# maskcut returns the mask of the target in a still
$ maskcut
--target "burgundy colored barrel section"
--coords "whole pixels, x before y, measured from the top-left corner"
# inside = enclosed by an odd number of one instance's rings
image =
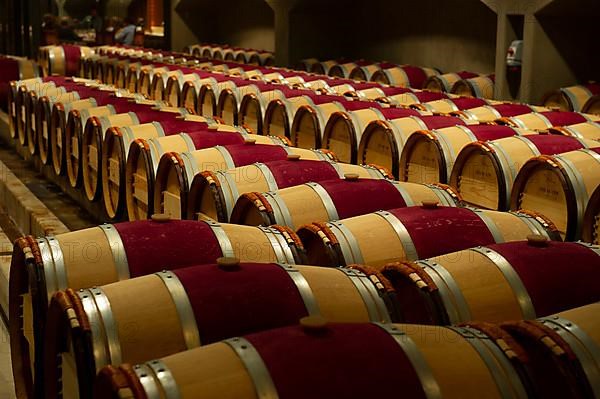
[[[352,325],[332,324],[323,329],[305,330],[301,327],[294,327],[245,336],[258,352],[268,370],[280,398],[291,399],[304,399],[313,397],[326,398],[373,398],[394,397],[398,395],[398,384],[401,380],[402,396],[413,399],[422,399],[426,398],[418,376],[408,357],[391,335],[378,326],[371,324],[358,324]],[[344,377],[344,383],[331,383],[332,369],[339,376],[356,375],[357,370],[369,371],[368,384],[357,382],[353,383]],[[297,375],[303,375],[302,384],[298,383]]]
[[[546,241],[539,250],[533,250],[526,240],[500,244],[492,244],[487,247],[501,254],[518,274],[529,295],[538,317],[549,315],[588,304],[600,301],[600,290],[597,283],[600,279],[600,257],[595,251],[584,244]],[[544,262],[539,262],[542,257]]]
[[[206,344],[218,341],[229,337],[248,334],[287,325],[295,325],[300,318],[308,315],[304,302],[294,282],[282,267],[272,264],[241,263],[236,268],[226,269],[213,265],[202,267],[191,267],[174,271],[184,287],[193,310],[200,334],[200,342]],[[223,307],[225,298],[228,303],[235,304],[235,317]],[[228,284],[214,284],[218,281],[226,281]]]
[[[218,241],[209,225],[203,222],[187,221],[169,221],[161,223],[148,220],[115,224],[114,227],[118,232],[126,252],[121,255],[128,263],[131,278],[160,271],[166,268],[167,264],[184,266],[198,264],[210,263],[223,255]]]

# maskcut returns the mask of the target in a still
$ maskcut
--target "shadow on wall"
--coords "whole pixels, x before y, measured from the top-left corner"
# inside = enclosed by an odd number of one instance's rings
[[[361,58],[436,67],[444,71],[456,71],[466,69],[484,73],[493,73],[495,68],[496,30],[497,15],[479,0],[420,0],[415,2],[401,1],[371,0],[367,2],[350,2],[339,0],[323,2],[310,0],[302,2],[292,13],[294,48],[293,60],[316,56],[323,58],[347,57],[352,58]]]
[[[181,0],[175,8],[176,12],[193,33],[198,37],[200,41],[228,44],[240,47],[245,47],[275,51],[274,14],[270,6],[263,0],[231,0],[226,2],[214,0]]]

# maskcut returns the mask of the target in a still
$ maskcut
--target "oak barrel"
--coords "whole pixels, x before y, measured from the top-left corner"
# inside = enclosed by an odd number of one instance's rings
[[[387,210],[327,223],[315,222],[301,227],[298,231],[306,249],[309,263],[322,266],[341,266],[355,263],[368,265],[380,269],[389,262],[423,259],[476,246],[524,239],[531,234],[540,234],[552,238],[559,238],[552,224],[541,216],[529,213],[508,213],[492,211],[438,206],[436,202],[426,202],[423,206]]]

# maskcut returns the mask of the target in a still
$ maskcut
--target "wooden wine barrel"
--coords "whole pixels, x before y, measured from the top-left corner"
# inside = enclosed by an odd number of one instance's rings
[[[67,92],[67,89],[62,82],[60,86],[50,85],[38,91],[32,90],[24,94],[22,99],[20,116],[21,118],[20,126],[18,130],[18,137],[19,143],[23,146],[28,146],[28,139],[36,140],[37,137],[35,133],[36,126],[34,112],[36,106],[40,95],[53,96],[61,95]],[[35,143],[34,143],[32,148],[36,148]]]
[[[545,107],[552,108],[556,108],[561,111],[572,111],[581,112],[587,101],[592,97],[600,94],[600,84],[594,83],[590,83],[585,85],[579,85],[561,88],[557,90],[549,92],[543,97],[541,102]]]
[[[336,112],[342,112],[346,110],[345,105],[350,102],[341,98],[335,101],[311,105],[300,105],[295,112],[290,131],[290,139],[294,145],[303,148],[322,148],[322,142],[323,132],[328,121],[332,114]],[[347,159],[348,149],[343,152],[343,157]],[[373,107],[377,107],[377,103],[373,103]]]
[[[81,100],[92,99],[86,103],[96,103],[105,101],[108,97],[131,94],[122,90],[118,91],[114,86],[106,86],[99,83],[95,83],[77,84],[69,87],[68,92],[54,96],[43,96],[39,97],[34,112],[34,118],[36,125],[36,129],[31,129],[31,133],[37,133],[37,137],[28,140],[28,146],[35,142],[40,159],[44,165],[50,164],[52,160],[51,155],[51,145],[53,129],[52,130],[53,123],[52,119],[54,106],[59,103],[63,106],[75,102],[82,104]],[[36,152],[34,149],[30,148],[32,154]],[[98,97],[97,101],[94,97]]]
[[[600,214],[600,189],[597,187],[590,197],[584,214],[582,232],[582,240],[586,242],[596,244],[600,243],[600,230],[599,226]]]
[[[265,51],[251,51],[248,57],[247,53],[248,63],[251,64],[263,66],[271,66],[275,64],[275,57],[273,53]]]
[[[333,322],[390,322],[390,317],[382,296],[388,294],[376,273],[373,277],[375,283],[366,275],[356,270],[297,266],[269,263],[239,263],[237,259],[219,258],[217,264],[196,266],[170,271],[166,271],[77,292],[70,290],[56,294],[50,306],[47,328],[55,333],[47,346],[45,360],[45,398],[65,397],[64,380],[79,387],[79,392],[73,392],[69,397],[91,397],[94,377],[102,367],[127,363],[140,363],[224,340],[233,337],[297,324],[298,320],[309,315],[324,315]],[[68,350],[67,342],[72,342],[72,347],[84,348],[80,355]],[[106,321],[101,328],[90,328],[95,319]],[[74,314],[80,325],[73,329],[69,320]],[[85,334],[81,334],[81,325],[90,327]],[[128,326],[136,324],[135,332],[128,331]],[[161,318],[152,317],[160,309]],[[102,299],[108,308],[98,305]],[[75,364],[75,370],[63,365]],[[255,281],[251,286],[246,281]],[[336,290],[328,289],[333,284]],[[227,317],[222,313],[227,309]]]
[[[181,216],[185,218],[208,217],[215,220],[229,220],[233,207],[240,196],[246,192],[265,191],[270,191],[302,184],[311,181],[316,182],[333,179],[340,178],[349,173],[355,173],[362,177],[369,177],[381,179],[389,176],[386,171],[370,166],[362,166],[331,162],[326,161],[300,160],[297,155],[290,155],[288,160],[254,164],[224,171],[203,171],[195,176],[190,188],[187,212]]]
[[[328,61],[323,61],[315,63],[311,66],[310,72],[313,73],[320,75],[328,75],[329,71],[333,66],[338,65],[340,61],[338,60],[326,60]]]
[[[305,89],[294,89],[286,90],[282,89],[281,91],[286,98],[278,98],[269,102],[265,112],[263,127],[263,133],[266,134],[284,137],[291,137],[291,131],[292,123],[299,108],[304,105],[318,105],[330,103],[337,101],[344,100],[344,97],[324,94],[318,94],[313,91]],[[310,113],[309,109],[305,112]]]
[[[27,113],[26,106],[26,99],[30,90],[40,91],[56,87],[55,81],[62,81],[62,78],[52,77],[50,78],[35,78],[19,81],[11,81],[7,99],[9,111],[9,123],[11,138],[16,139],[21,135],[25,134]]]
[[[111,98],[103,105],[96,107],[70,110],[68,114],[64,132],[65,154],[66,162],[65,162],[68,179],[71,186],[75,188],[81,184],[81,158],[82,148],[81,150],[83,132],[88,120],[93,117],[100,117],[112,115],[129,111],[132,106],[136,106],[140,104],[144,104],[148,106],[163,106],[163,104],[157,102],[145,100],[140,100],[138,96],[133,98],[125,97],[120,98]]]
[[[298,62],[294,68],[295,70],[308,72],[311,71],[313,65],[319,62],[320,61],[316,58],[306,58],[308,59],[303,59]]]
[[[96,382],[95,397],[115,399],[126,395],[135,399],[147,398],[148,393],[166,390],[181,398],[194,397],[195,393],[201,391],[205,399],[249,399],[258,397],[261,392],[264,397],[325,399],[334,397],[381,398],[398,396],[399,386],[405,399],[421,399],[435,397],[471,399],[480,397],[482,391],[490,398],[527,398],[527,392],[513,364],[523,351],[504,333],[491,336],[469,327],[446,327],[376,323],[370,324],[327,324],[324,318],[307,317],[300,320],[300,326],[283,328],[227,340],[138,365],[108,366],[100,372]],[[360,378],[354,378],[351,384],[347,383],[347,376],[352,374],[361,369]],[[301,377],[289,375],[292,370],[301,370]],[[495,342],[503,344],[502,350]],[[356,350],[357,344],[363,350]]]
[[[194,109],[198,115],[208,116],[209,117],[216,114],[216,104],[212,102],[210,103],[204,103],[200,101],[199,96],[200,92],[205,85],[210,85],[213,91],[216,90],[216,87],[219,81],[225,80],[225,78],[217,75],[194,81],[185,81],[182,87],[181,98],[181,105],[184,107]],[[202,99],[208,101],[212,99],[208,96],[203,96]]]
[[[346,175],[344,179],[336,179],[315,183],[311,182],[271,192],[256,192],[243,194],[235,204],[231,217],[231,223],[249,225],[265,225],[280,224],[295,229],[315,221],[328,222],[366,214],[380,210],[392,209],[416,205],[424,201],[436,201],[446,206],[456,206],[460,199],[448,185],[422,185],[410,183],[404,183],[383,179],[360,179],[355,175]]]
[[[168,80],[172,77],[176,79],[181,79],[184,74],[180,69],[174,69],[167,72],[162,72],[160,71],[153,74],[149,89],[150,94],[148,98],[155,100],[163,100],[166,89],[166,85]]]
[[[463,126],[459,125],[435,130],[418,130],[408,138],[402,150],[399,163],[399,180],[408,182],[423,183],[448,182],[457,156],[466,145],[478,141],[486,141],[521,135],[539,134],[537,132],[528,130],[496,125],[473,125]]]
[[[151,99],[152,93],[152,81],[154,74],[159,73],[168,73],[175,67],[170,65],[160,64],[149,64],[151,65],[142,66],[139,72],[137,83],[137,92]]]
[[[39,51],[38,60],[43,70],[44,76],[48,76],[56,74],[66,76],[77,76],[80,71],[80,64],[81,60],[94,53],[93,49],[85,46],[71,45],[64,44],[60,46],[46,46],[40,47]]]
[[[256,93],[251,91],[244,94],[239,105],[238,120],[239,124],[259,134],[264,134],[263,123],[266,110],[270,102],[276,98],[285,98],[284,90],[288,89],[288,85],[280,84],[262,83],[258,82],[253,84],[257,89]]]
[[[138,187],[137,193],[141,195],[144,189],[146,194],[146,212],[152,212],[153,204],[150,200],[153,190],[155,173],[161,156],[167,152],[188,152],[212,147],[219,145],[241,144],[247,139],[253,138],[253,140],[268,144],[282,144],[281,140],[265,136],[249,135],[240,128],[235,128],[225,125],[218,125],[213,121],[198,116],[194,121],[199,122],[203,119],[211,127],[196,130],[186,129],[189,133],[173,134],[167,130],[166,135],[159,135],[164,132],[146,129],[142,125],[120,128],[113,128],[109,129],[104,140],[101,167],[103,203],[108,217],[112,219],[120,217],[125,209],[126,193],[126,184],[130,182]],[[126,165],[139,165],[141,170],[137,171],[137,177]],[[138,181],[133,181],[136,176]]]
[[[459,116],[469,120],[481,123],[491,123],[501,118],[507,118],[542,111],[549,111],[549,109],[531,106],[525,104],[507,103],[500,103],[496,104],[491,104],[469,109],[460,110],[451,112],[451,115]]]
[[[415,110],[402,108],[383,108],[377,102],[362,101],[344,102],[345,111],[337,111],[331,114],[324,129],[320,146],[334,151],[339,158],[341,162],[354,163],[358,163],[358,148],[361,141],[361,137],[367,126],[375,121],[384,121],[388,119],[396,119],[402,117],[420,117],[421,113]]]
[[[11,101],[11,92],[13,89],[12,81],[29,81],[40,77],[41,75],[39,66],[35,62],[25,58],[0,56],[0,109],[8,112],[12,127],[16,116],[16,107],[13,111],[12,105],[15,101]]]
[[[501,118],[496,121],[497,123],[521,128],[536,130],[546,130],[553,127],[566,126],[595,121],[600,121],[600,116],[596,117],[589,115],[573,112],[549,111],[551,112],[536,112],[508,118]]]
[[[409,87],[417,89],[422,89],[427,79],[432,76],[439,75],[438,71],[430,68],[426,68],[407,65],[399,65],[388,63],[382,63],[379,65],[381,69],[373,73],[371,80],[380,83],[396,86],[405,87]]]
[[[391,170],[393,175],[398,179],[399,173],[399,165],[400,155],[408,138],[415,132],[421,130],[440,129],[445,127],[463,125],[465,124],[462,119],[448,116],[412,116],[406,117],[401,114],[399,118],[393,119],[374,121],[368,124],[365,129],[360,140],[358,151],[358,162],[367,164],[371,163],[383,166]]]
[[[596,95],[588,99],[582,110],[583,113],[595,115],[600,115],[600,95]]]
[[[490,322],[525,319],[530,320],[580,306],[600,301],[600,288],[595,283],[600,272],[600,248],[583,243],[552,242],[541,236],[533,235],[528,237],[528,241],[516,241],[473,248],[421,261],[396,263],[385,266],[382,272],[399,292],[400,309],[406,309],[401,321],[420,324],[446,324],[455,325],[474,320]]]
[[[357,68],[366,67],[366,69],[370,69],[374,67],[378,69],[378,65],[370,61],[362,60],[356,60],[358,61],[346,62],[342,62],[331,66],[327,74],[332,77],[347,79],[359,80],[351,78],[351,73]],[[366,82],[369,79],[359,79]]]
[[[95,91],[93,95],[77,101],[67,103],[57,102],[53,104],[49,121],[49,140],[51,163],[56,175],[62,175],[66,172],[67,166],[67,132],[68,116],[71,111],[81,112],[81,111],[109,104],[116,98],[130,99],[136,101],[144,101],[143,97],[137,94],[133,94],[124,90],[111,91],[107,88],[102,88]],[[40,153],[44,150],[40,149]]]
[[[539,397],[566,397],[579,399],[600,397],[600,387],[598,370],[600,366],[600,357],[597,352],[600,344],[600,325],[597,315],[600,310],[600,303],[595,303],[559,313],[533,321],[519,321],[504,323],[501,327],[511,335],[515,341],[522,345],[529,360],[526,369],[532,384],[532,393]]]
[[[132,105],[129,112],[100,117],[91,117],[85,125],[81,142],[81,160],[82,180],[85,196],[90,201],[96,201],[102,196],[102,167],[104,139],[109,128],[121,128],[137,126],[131,138],[155,137],[172,134],[184,131],[193,131],[204,129],[208,126],[205,118],[197,122],[189,122],[179,118],[187,114],[189,110],[177,108],[161,108],[149,109],[143,104],[136,108]]]
[[[540,216],[521,213],[509,213],[463,208],[441,207],[435,202],[427,202],[421,207],[402,208],[382,211],[328,223],[316,222],[302,227],[297,231],[306,249],[309,264],[323,266],[341,266],[356,263],[363,264],[380,269],[389,262],[424,259],[476,246],[524,239],[531,234],[542,234],[547,237],[558,238],[554,226]]]
[[[495,84],[495,75],[490,75],[488,76],[479,76],[472,78],[460,80],[455,83],[451,90],[452,93],[462,96],[479,98],[492,99],[494,98]]]
[[[201,79],[206,78],[212,75],[199,70],[193,72],[184,74],[180,76],[170,76],[166,83],[163,99],[167,102],[172,106],[183,106],[183,102],[182,97],[183,86],[185,82],[199,82]]]
[[[179,218],[187,212],[190,187],[196,175],[207,170],[214,172],[228,170],[258,162],[262,163],[286,159],[290,155],[315,160],[336,160],[335,155],[330,152],[321,150],[308,150],[290,147],[269,146],[247,143],[243,145],[217,147],[186,153],[166,153],[160,160],[156,174],[154,193],[149,191],[148,195],[153,196],[154,210],[161,209],[161,213],[166,213]],[[146,197],[144,190],[145,186],[141,184],[139,197],[136,193],[138,186],[133,186],[142,179],[134,175],[134,185],[127,185],[127,196],[134,196],[134,211],[128,201],[129,216],[144,217],[145,209],[144,201]],[[250,152],[247,145],[255,145]],[[140,173],[140,167],[136,166],[136,173]],[[134,191],[130,195],[129,190]],[[151,213],[153,208],[149,208]]]
[[[562,237],[569,242],[579,239],[582,233],[582,224],[584,212],[589,199],[594,190],[600,185],[600,148],[596,147],[552,156],[542,156],[529,160],[521,169],[514,182],[510,204],[511,209],[531,209],[546,215],[556,226]]]
[[[582,123],[568,126],[564,126],[554,127],[548,130],[551,134],[563,134],[569,136],[577,137],[583,139],[600,140],[600,123],[596,122],[586,122]]]
[[[461,80],[474,78],[480,75],[476,73],[465,71],[460,71],[462,72],[442,74],[431,76],[426,80],[423,86],[423,89],[435,92],[450,92],[452,89],[455,83]]]
[[[453,98],[449,97],[447,98],[435,99],[416,102],[409,104],[411,107],[436,114],[451,114],[458,111],[482,107],[490,104],[490,100],[470,97],[457,97]]]
[[[590,140],[580,139],[573,137],[554,135],[535,135],[523,136],[519,135],[485,142],[481,141],[476,141],[465,146],[457,156],[450,179],[448,183],[458,191],[465,202],[480,208],[504,211],[508,210],[510,205],[510,198],[514,180],[521,169],[529,159],[543,155],[548,156],[564,153],[581,149],[597,147],[600,143]]]
[[[14,321],[9,325],[11,350],[13,357],[13,370],[17,392],[26,392],[32,385],[32,374],[43,382],[43,373],[44,333],[48,306],[53,293],[70,288],[77,290],[150,274],[167,269],[171,270],[197,264],[213,263],[219,257],[236,257],[246,262],[302,263],[302,247],[294,232],[284,227],[261,228],[204,222],[170,220],[164,215],[158,215],[153,220],[107,225],[38,239],[28,236],[16,241],[10,272],[10,293],[9,318]]]
[[[233,79],[229,82],[233,83],[229,87],[225,87],[218,93],[217,102],[217,115],[227,124],[236,126],[239,125],[239,108],[243,97],[248,93],[256,94],[259,90],[254,84],[253,80],[237,79]]]
[[[380,64],[376,63],[374,64],[358,66],[351,70],[348,76],[349,79],[361,81],[371,81],[373,74],[381,69]]]

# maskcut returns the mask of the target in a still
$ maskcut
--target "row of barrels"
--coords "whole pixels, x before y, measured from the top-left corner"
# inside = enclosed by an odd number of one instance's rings
[[[579,122],[588,120],[584,118],[586,117],[579,114],[575,114],[551,113],[552,112],[543,114],[542,113],[534,114],[526,114],[527,117],[513,118],[504,122],[506,123],[510,122],[516,126],[520,126],[522,125],[528,127],[532,129],[538,129],[550,126],[556,126],[562,124],[567,124]],[[424,119],[430,119],[432,123],[438,123],[442,122],[448,125],[463,123],[459,118],[445,117],[434,117],[428,118],[424,117],[416,118],[407,117],[398,119],[400,122],[407,123],[407,128],[404,129],[407,135],[416,136],[418,135],[411,135],[413,131],[419,129],[420,126],[416,124]],[[371,163],[384,164],[384,166],[388,167],[394,171],[398,156],[398,146],[405,144],[401,142],[399,143],[393,141],[397,139],[392,137],[394,140],[390,140],[392,145],[387,147],[393,149],[387,157],[381,157],[378,159],[363,159],[362,161],[366,163]],[[135,201],[129,200],[125,201],[123,199],[126,194],[124,194],[124,190],[122,188],[125,184],[118,185],[116,190],[111,190],[107,189],[112,185],[107,182],[101,182],[101,180],[96,178],[94,181],[96,182],[96,186],[102,185],[106,187],[105,191],[113,192],[113,197],[115,196],[121,199],[116,201],[105,201],[105,204],[110,204],[114,202],[122,204],[124,202],[131,204]],[[496,134],[496,136],[488,136],[487,139],[494,138],[504,137],[517,134],[516,129],[506,128],[501,129],[499,128],[494,128],[487,126],[488,127],[483,126],[480,133],[484,133],[484,129],[485,130],[492,134]],[[467,129],[453,129],[458,132],[452,133],[458,137],[465,137],[473,141],[478,137],[472,132],[478,130],[476,126],[472,126]],[[524,106],[517,106],[519,105],[510,106],[506,105],[502,108],[499,104],[496,108],[500,109],[504,108],[505,111],[515,113],[531,111],[531,108]],[[351,151],[349,152],[346,144],[345,146],[346,150],[344,152],[344,148],[336,148],[334,152],[342,155],[342,160],[345,161],[352,160],[352,156]],[[414,180],[422,182],[422,177],[417,177],[420,175],[429,175],[433,176],[432,179],[433,182],[445,180],[431,173],[427,172],[428,173],[416,173],[417,178]],[[125,156],[121,156],[121,159],[115,163],[117,167],[113,168],[116,170],[123,170],[123,167],[126,163]],[[89,197],[93,199],[98,196],[97,191],[98,190],[94,190],[94,183],[92,182],[91,188],[87,190],[89,194]],[[138,183],[140,180],[142,183],[142,189],[138,191],[142,192],[151,193],[153,190],[147,190],[148,186],[143,180],[145,179],[138,179]],[[567,149],[572,148],[568,146],[561,146],[555,145],[552,151],[556,151],[560,150],[564,152],[566,148]],[[383,112],[398,112],[402,113],[406,115],[407,110],[401,109],[392,109],[388,110],[384,110]],[[304,145],[301,143],[296,142],[295,144],[307,147],[308,148],[314,148],[319,147],[316,145],[310,145],[312,144]],[[372,113],[374,103],[369,103],[365,105],[370,107],[365,111]],[[182,207],[181,212],[173,213],[174,217],[176,215],[185,213],[187,207]],[[490,113],[490,107],[485,107],[484,105],[483,111],[487,112],[488,114],[494,116],[494,113]],[[310,120],[313,115],[309,112],[304,112],[305,116]],[[585,125],[592,128],[597,125],[594,123],[587,123],[586,121]],[[547,140],[541,140],[548,142],[553,140],[556,141],[556,138],[544,138]],[[444,160],[450,157],[446,154],[441,154]],[[110,198],[111,195],[104,193],[103,198]],[[112,208],[109,212],[114,215],[117,213]],[[351,102],[348,106],[350,105],[355,106],[359,103],[355,102]],[[130,190],[130,197],[133,197],[134,190]],[[156,165],[160,162],[155,159],[153,163]],[[370,137],[370,134],[363,134],[364,137]],[[105,178],[109,176],[109,173],[104,173]],[[117,208],[123,209],[123,205],[119,205]],[[373,124],[376,127],[380,127],[378,123]],[[340,139],[342,147],[345,143]],[[423,147],[415,146],[415,148],[421,148],[421,153]],[[429,153],[433,151],[428,149],[425,151]],[[563,140],[563,142],[573,142],[568,140]],[[395,158],[393,148],[396,148],[395,154],[396,152]],[[311,132],[313,136],[317,136],[314,132]],[[408,162],[407,165],[413,165],[413,163]],[[427,137],[430,136],[426,134],[421,136]],[[405,146],[404,149],[408,148],[413,146]],[[153,195],[146,194],[146,197],[149,197]],[[439,128],[444,126],[443,124],[438,126]],[[145,174],[148,175],[148,171],[144,171]],[[116,179],[117,181],[121,181],[124,179]],[[149,201],[145,201],[145,205],[149,203]],[[497,109],[491,108],[492,112]],[[484,136],[483,135],[479,135],[480,139]],[[557,220],[557,224],[563,224],[558,221]],[[398,176],[401,173],[394,173]],[[385,129],[383,135],[385,139]],[[418,150],[414,153],[419,154]],[[350,153],[350,156],[345,155],[348,153]],[[90,151],[84,151],[85,154]],[[122,153],[121,151],[117,151],[117,153]],[[184,203],[185,199],[180,202]],[[354,111],[354,113],[358,113],[358,111]],[[108,135],[108,137],[112,137],[112,135]],[[165,174],[161,174],[162,176],[166,176]],[[149,181],[149,178],[144,180]],[[364,146],[363,149],[368,147]],[[434,134],[438,134],[435,131]],[[350,142],[352,140],[346,140]],[[387,158],[387,164],[385,158]],[[132,175],[136,175],[133,172]],[[412,173],[413,177],[415,173]],[[193,176],[187,176],[190,178]],[[151,209],[149,212],[152,213]],[[463,145],[468,143],[463,143]],[[154,182],[149,183],[153,184]],[[388,136],[392,136],[391,134]],[[534,151],[534,155],[536,154]],[[192,180],[190,179],[188,182]],[[117,189],[120,187],[121,189]],[[460,146],[460,139],[459,144]]]
[[[396,86],[427,90],[435,92],[446,92],[466,96],[491,99],[494,97],[495,75],[487,75],[466,71],[443,74],[437,69],[407,65],[400,65],[387,62],[376,63],[364,60],[336,60],[320,61],[314,58],[302,60],[296,67],[296,69],[324,75],[361,81],[371,81]]]
[[[542,99],[542,104],[547,107],[556,108],[565,111],[578,111],[586,113],[600,115],[600,84],[593,82],[586,84],[566,87],[547,93]]]
[[[8,109],[8,95],[10,83],[12,81],[40,77],[42,73],[38,64],[31,60],[19,57],[0,55],[0,108],[6,112]]]
[[[56,88],[56,82],[61,78],[47,78],[46,82],[32,81],[23,84],[24,97],[16,96],[14,100],[22,105],[15,107],[17,111],[22,113],[20,119],[17,114],[11,115],[11,119],[22,144],[27,143],[33,155],[39,149],[40,157],[44,163],[52,163],[57,174],[63,173],[66,168],[71,184],[76,186],[80,180],[78,176],[81,169],[78,163],[81,154],[89,154],[88,149],[80,150],[78,143],[85,132],[86,121],[82,120],[77,123],[78,116],[72,119],[76,121],[69,124],[72,115],[67,116],[61,107],[70,102],[76,102],[77,109],[73,109],[74,112],[89,107],[101,105],[96,101],[79,101],[86,97],[91,96],[94,92],[84,92],[92,82],[73,81],[69,84],[77,86],[71,87],[68,92],[63,86]],[[94,184],[99,185],[100,179],[91,177],[92,182],[84,185],[91,201],[98,197]],[[100,92],[104,90],[105,102],[110,99],[127,104],[123,99],[115,99],[115,95],[123,95],[127,93],[112,93],[106,88],[99,88]],[[26,90],[34,88],[27,85],[39,85],[37,89],[50,96],[50,102],[48,96],[42,97],[42,102],[36,102],[35,90]],[[113,107],[103,107],[108,113],[117,112]],[[125,163],[120,161],[116,163],[122,167]],[[54,95],[60,93],[61,97],[55,99]],[[92,138],[92,148],[97,140]],[[93,151],[97,157],[101,151]],[[158,78],[160,72],[154,70]],[[133,122],[133,118],[128,118],[129,122]],[[90,169],[98,170],[94,165]],[[115,170],[123,170],[120,166]],[[84,171],[82,179],[86,179]],[[186,113],[188,111],[180,110],[180,112]],[[153,103],[143,105],[151,106]],[[73,128],[67,127],[74,124]],[[47,91],[52,87],[51,92]],[[61,137],[63,133],[65,137]],[[114,214],[114,210],[110,210]]]
[[[392,328],[391,323],[426,325],[481,325],[524,319],[523,326],[535,324],[534,320],[600,301],[597,282],[600,272],[599,248],[590,244],[559,242],[556,229],[540,215],[529,213],[507,213],[441,205],[426,200],[423,206],[389,205],[401,207],[325,223],[326,217],[299,228],[297,233],[284,226],[259,227],[206,221],[171,220],[165,215],[154,215],[151,220],[107,225],[50,237],[17,239],[11,265],[9,315],[13,368],[17,391],[25,397],[92,397],[93,380],[104,366],[147,362],[189,350],[239,336],[294,325],[303,317],[320,315],[335,323],[382,323],[383,328]],[[556,385],[587,398],[599,359],[591,355],[569,357],[571,362],[585,369],[576,379],[557,378]],[[358,202],[368,205],[373,197],[347,196],[336,205],[339,213]],[[215,381],[195,371],[195,383],[211,385]],[[535,382],[519,373],[528,389],[544,389]],[[555,334],[550,348],[569,349]],[[537,363],[531,363],[530,373],[548,372]],[[369,350],[362,350],[369,362],[380,362]],[[369,185],[373,181],[361,179],[346,184]],[[205,366],[214,367],[225,359],[219,356]],[[464,347],[455,347],[455,356],[466,356]],[[235,391],[244,385],[238,382],[225,384]],[[190,371],[202,364],[188,358]],[[449,397],[467,397],[461,383],[460,396],[446,392]],[[583,320],[597,322],[592,310]],[[454,377],[477,380],[460,371]],[[341,389],[333,378],[329,389]],[[331,358],[332,364],[345,363],[343,359]],[[535,350],[531,343],[524,344],[524,350]],[[472,395],[482,394],[475,387]],[[554,373],[566,373],[559,367]]]
[[[210,59],[229,61],[235,61],[240,63],[264,66],[269,66],[274,65],[275,59],[274,54],[269,51],[237,47],[227,45],[211,44],[206,43],[204,44],[196,44],[187,46],[185,50],[186,53],[199,57]]]

